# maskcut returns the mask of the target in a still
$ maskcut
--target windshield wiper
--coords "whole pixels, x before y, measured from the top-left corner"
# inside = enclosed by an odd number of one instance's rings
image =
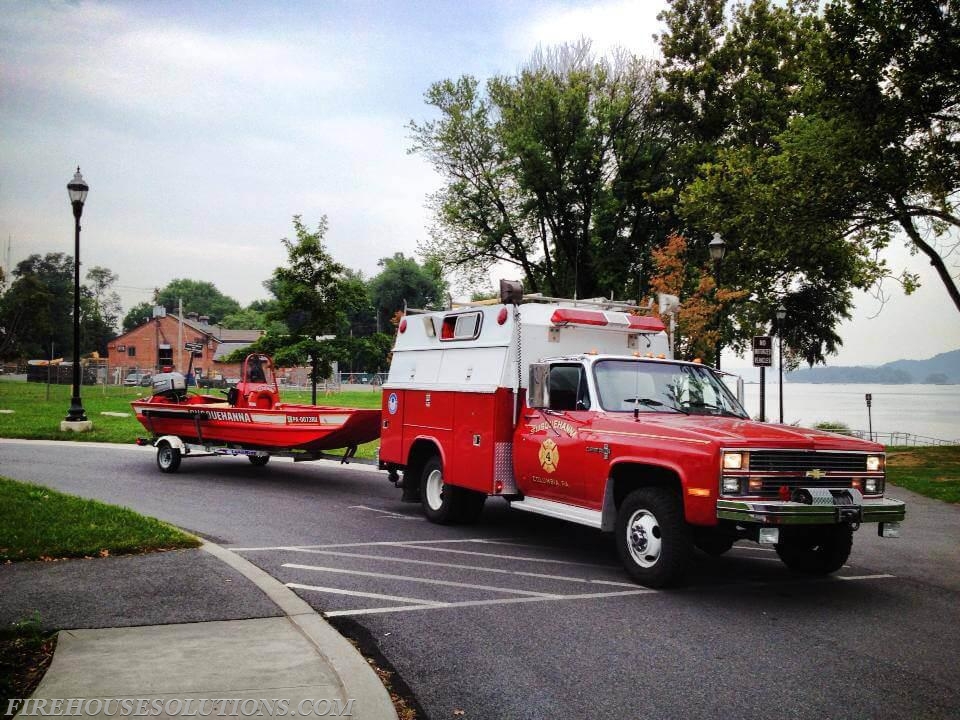
[[[737,417],[743,419],[742,416],[721,406],[700,402],[691,402],[686,405],[691,408],[701,409],[711,411],[721,416],[726,416]]]
[[[644,405],[645,407],[658,408],[663,407],[672,411],[684,414],[689,414],[685,411],[672,405],[667,405],[661,401],[651,398],[630,397],[632,398],[624,398],[624,402],[631,402],[635,404],[634,413],[638,415],[639,405]]]

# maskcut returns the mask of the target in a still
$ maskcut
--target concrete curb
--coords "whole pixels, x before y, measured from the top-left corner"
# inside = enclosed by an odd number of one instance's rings
[[[230,566],[256,585],[282,610],[289,620],[315,647],[317,651],[330,665],[342,686],[345,697],[363,698],[364,717],[397,719],[397,714],[389,695],[378,676],[355,647],[335,630],[306,602],[284,584],[241,556],[217,544],[204,540],[201,548]]]

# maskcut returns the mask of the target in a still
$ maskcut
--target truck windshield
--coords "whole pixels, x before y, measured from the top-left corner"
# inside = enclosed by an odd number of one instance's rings
[[[750,417],[719,377],[707,367],[695,365],[683,365],[666,362],[635,360],[599,360],[593,366],[599,402],[604,410],[618,412],[679,412],[689,414],[720,415],[746,418]]]

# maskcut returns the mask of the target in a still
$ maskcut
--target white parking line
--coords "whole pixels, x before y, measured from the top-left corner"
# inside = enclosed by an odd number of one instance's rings
[[[395,580],[418,583],[480,590],[522,595],[544,598],[560,597],[556,594],[522,590],[517,589],[441,580],[411,576],[406,576],[346,569],[296,564],[283,564],[282,567],[321,572],[325,572]]]
[[[423,521],[426,519],[421,515],[419,516],[388,511],[363,505],[357,505],[353,506],[348,506],[348,509],[359,509],[371,511],[393,519]]]
[[[409,541],[379,541],[369,542],[303,545],[264,546],[254,547],[229,547],[230,551],[237,552],[270,551],[283,550],[316,549],[385,546],[393,546],[411,544],[440,544],[463,543],[474,543],[493,542],[480,538],[462,539],[415,540]]]
[[[454,602],[417,606],[400,606],[332,611],[323,613],[325,617],[333,617],[377,614],[453,608],[476,607],[488,605],[498,605],[522,603],[598,599],[631,595],[656,594],[656,590],[639,588],[635,590],[604,593],[596,593],[565,595],[559,595],[544,597],[528,597]]]
[[[511,570],[470,565],[404,558],[397,558],[378,555],[345,552],[332,550],[320,550],[303,548],[295,550],[299,552],[329,556],[372,560],[390,563],[411,564],[491,573],[579,583],[596,584],[630,587],[637,587],[632,583],[624,583],[612,581]]]
[[[835,576],[835,578],[839,580],[850,581],[880,579],[889,579],[897,577],[890,574],[876,574],[874,575],[848,576]]]
[[[329,587],[308,585],[296,583],[285,583],[286,587],[294,589],[299,589],[340,595],[369,598],[384,600],[390,600],[403,603],[408,603],[420,606],[426,605],[427,606],[437,605],[442,603],[424,599],[412,598],[359,591],[355,591]]]
[[[454,549],[448,548],[431,547],[430,545],[411,542],[397,543],[398,547],[426,550],[437,552],[461,554],[465,555],[532,562],[588,567],[607,567],[612,568],[616,567],[562,560],[540,558],[525,556],[506,555]]]

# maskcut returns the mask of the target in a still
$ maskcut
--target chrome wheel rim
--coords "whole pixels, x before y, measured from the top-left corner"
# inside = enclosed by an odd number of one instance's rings
[[[648,511],[641,509],[632,514],[627,524],[627,547],[633,561],[643,568],[653,567],[659,560],[662,548],[662,540],[659,525],[654,515]]]
[[[434,511],[441,510],[443,499],[443,490],[444,486],[442,472],[440,469],[434,469],[428,476],[425,485],[426,498],[428,506]]]

